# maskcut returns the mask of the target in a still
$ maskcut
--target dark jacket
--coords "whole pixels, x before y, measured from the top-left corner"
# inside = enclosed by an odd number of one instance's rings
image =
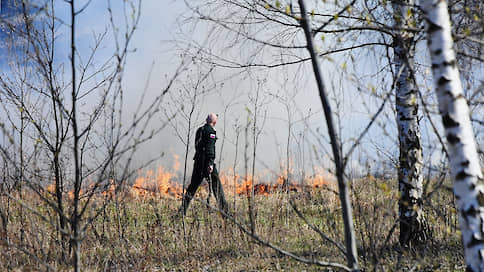
[[[205,125],[199,128],[196,133],[195,144],[196,151],[195,155],[194,160],[203,160],[209,165],[214,165],[215,156],[216,152],[215,145],[217,138],[215,129],[209,124],[205,124]]]

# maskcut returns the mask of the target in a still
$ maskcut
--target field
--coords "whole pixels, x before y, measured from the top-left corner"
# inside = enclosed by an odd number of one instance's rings
[[[85,233],[82,245],[82,271],[334,271],[330,269],[301,263],[257,243],[230,221],[224,220],[221,215],[205,206],[206,188],[201,188],[197,196],[198,201],[193,201],[184,220],[175,216],[181,200],[158,194],[147,196],[128,194],[118,195],[118,201],[110,202]],[[456,225],[452,194],[449,190],[441,189],[434,193],[426,205],[426,216],[432,236],[427,245],[411,250],[398,249],[397,200],[395,181],[384,181],[370,177],[351,183],[355,224],[361,266],[366,271],[464,271],[463,253]],[[333,239],[344,244],[343,226],[337,196],[331,188],[335,185],[329,185],[322,188],[301,187],[298,192],[283,193],[275,192],[255,197],[256,234],[263,239],[281,248],[306,258],[345,263],[343,254],[309,227],[295,212],[289,203],[291,198],[306,219]],[[70,270],[64,261],[68,259],[68,247],[59,242],[59,235],[53,227],[12,200],[2,197],[2,249],[0,255],[0,271],[47,271],[44,263],[56,270]],[[230,187],[226,185],[226,194],[232,210],[235,202],[235,219],[248,228],[247,199],[244,195],[232,196]],[[49,220],[56,221],[55,214],[35,197],[27,197],[26,205],[33,207]],[[99,196],[91,212],[103,205],[103,198]]]

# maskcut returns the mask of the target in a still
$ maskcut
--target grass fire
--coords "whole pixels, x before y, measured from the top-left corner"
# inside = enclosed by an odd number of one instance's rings
[[[237,226],[204,205],[208,187],[201,187],[184,221],[172,218],[181,204],[182,187],[177,172],[171,168],[159,167],[153,171],[138,172],[132,183],[126,183],[125,189],[118,189],[116,197],[112,186],[103,194],[98,194],[93,201],[95,206],[102,207],[104,203],[108,203],[102,210],[101,216],[95,220],[84,238],[84,261],[87,271],[114,270],[129,267],[134,271],[170,271],[182,268],[187,271],[197,271],[201,266],[213,271],[245,271],[268,271],[282,269],[292,271],[319,271],[318,267],[310,266],[274,253],[271,249],[255,244],[242,233]],[[316,226],[332,239],[341,241],[343,238],[338,230],[343,227],[342,217],[338,212],[340,208],[334,182],[322,172],[316,176],[306,178],[306,185],[291,185],[289,192],[281,189],[284,175],[277,175],[272,183],[268,180],[259,180],[254,187],[254,200],[255,230],[258,235],[274,244],[301,255],[317,252],[313,257],[323,257],[342,262],[344,255],[333,249],[332,245],[311,229],[292,209],[290,200],[307,219],[309,224]],[[396,224],[395,192],[390,190],[393,181],[378,179],[370,176],[353,182],[352,201],[355,205],[355,217],[362,260],[367,260],[369,269],[373,267],[370,260],[377,254],[383,254],[387,260],[383,267],[387,270],[411,269],[415,261],[442,271],[463,268],[462,260],[454,252],[459,249],[459,238],[452,229],[456,227],[456,215],[451,206],[452,193],[441,194],[439,202],[448,203],[443,210],[429,212],[429,219],[436,223],[433,229],[434,244],[425,253],[405,261],[400,260],[399,253],[388,247],[399,239],[396,233],[389,235],[385,230]],[[68,268],[62,264],[62,255],[50,253],[61,240],[55,239],[57,231],[47,222],[39,222],[30,217],[26,217],[23,206],[11,201],[10,212],[19,215],[10,220],[0,234],[9,237],[6,247],[14,243],[27,242],[33,247],[45,248],[44,262],[61,271]],[[248,209],[247,194],[250,194],[252,181],[240,182],[240,176],[236,173],[234,186],[234,175],[226,175],[222,178],[228,201],[238,221],[248,225]],[[37,271],[36,261],[25,257],[21,251],[2,251],[1,256],[0,271],[6,271],[15,266],[22,271]],[[55,219],[55,214],[48,213],[47,204],[26,189],[23,193],[29,199],[26,203],[37,208],[47,218]],[[382,252],[373,250],[384,248]]]
[[[181,183],[180,177],[176,172],[177,167],[174,167],[172,171],[160,166],[155,170],[149,170],[144,172],[140,171],[135,179],[131,192],[136,196],[141,198],[146,197],[173,197],[178,199],[182,198],[183,190]],[[222,174],[220,178],[225,191],[229,194],[235,192],[238,196],[245,195],[250,195],[253,189],[254,195],[261,196],[267,196],[273,193],[284,191],[284,183],[285,177],[281,175],[276,177],[274,182],[264,179],[263,175],[255,178],[255,185],[253,176],[242,179],[239,175],[231,176],[227,174]],[[330,188],[335,188],[334,179],[327,175],[324,179],[322,170],[318,169],[314,175],[310,177],[305,177],[303,181],[299,183],[292,183],[287,186],[288,190],[297,192],[321,189],[325,187]],[[207,185],[206,181],[202,186],[206,190]],[[221,171],[230,173],[231,170]],[[270,171],[261,171],[265,173]],[[325,181],[326,179],[331,181]]]
[[[484,103],[484,0],[399,0],[321,0],[192,0],[174,1],[146,0],[101,1],[81,0],[0,0],[0,271],[183,271],[347,271],[484,271],[484,185],[483,181]]]

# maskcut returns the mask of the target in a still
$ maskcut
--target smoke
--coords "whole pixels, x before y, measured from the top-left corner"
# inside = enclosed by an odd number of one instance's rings
[[[249,160],[252,160],[253,146],[253,121],[257,118],[259,134],[256,152],[256,170],[269,169],[275,173],[282,173],[287,169],[288,154],[291,171],[309,173],[318,167],[332,168],[331,156],[325,122],[319,98],[310,67],[304,65],[244,73],[223,69],[215,69],[204,83],[208,94],[201,97],[195,111],[192,122],[191,140],[197,127],[203,124],[207,113],[214,112],[220,114],[216,128],[218,137],[217,148],[217,163],[221,157],[219,169],[228,169],[236,166],[237,171],[242,171],[245,145],[248,145]],[[174,2],[163,3],[156,1],[143,1],[142,18],[133,43],[133,51],[128,59],[123,82],[128,94],[126,112],[133,111],[138,100],[142,93],[146,90],[145,102],[157,95],[167,84],[178,66],[183,43],[179,40],[182,35],[184,39],[192,38],[203,43],[205,27],[197,26],[195,34],[180,34],[183,28],[179,20],[179,16],[188,12],[182,3]],[[179,112],[175,117],[155,139],[144,146],[139,154],[139,161],[165,154],[155,165],[171,166],[173,162],[172,153],[180,157],[183,165],[185,147],[184,138],[188,121],[184,115]],[[332,95],[335,101],[346,96],[344,107],[339,108],[344,141],[349,139],[362,130],[370,118],[358,113],[360,99],[349,94],[355,89],[340,80],[347,76],[328,72],[337,70],[338,63],[325,62],[326,75],[335,91]],[[184,106],[185,113],[189,103],[173,102],[182,88],[191,88],[188,83],[197,77],[196,69],[211,69],[199,63],[190,63],[189,68],[178,79],[168,95],[160,111],[179,110]],[[254,114],[254,95],[259,87],[263,102],[259,107],[256,118]],[[190,174],[193,154],[192,141],[188,157],[188,174]],[[354,168],[361,172],[361,162],[357,159],[352,159]],[[154,126],[167,122],[167,115],[162,115]],[[393,143],[381,139],[378,139],[382,145]],[[248,136],[245,140],[244,131],[248,125]],[[376,131],[371,131],[375,139],[379,138]],[[159,10],[163,10],[164,16],[159,16]]]
[[[256,142],[256,171],[266,169],[277,175],[290,171],[294,177],[311,172],[321,167],[332,168],[331,154],[328,147],[329,141],[325,127],[325,120],[311,70],[307,64],[263,70],[251,70],[246,72],[214,68],[201,87],[206,93],[200,97],[192,119],[191,140],[197,127],[203,124],[207,113],[214,112],[220,114],[216,128],[218,137],[216,162],[220,162],[219,170],[235,167],[238,172],[245,167],[244,154],[247,148],[250,169],[254,151],[254,133]],[[195,54],[185,41],[192,39],[203,42],[208,30],[200,25],[187,32],[180,15],[188,13],[182,1],[142,1],[140,21],[130,47],[122,82],[124,93],[123,118],[128,124],[140,104],[145,107],[164,90],[174,76],[181,62],[187,60],[182,57],[184,48]],[[193,90],[193,82],[200,76],[199,71],[208,72],[212,67],[189,59],[186,68],[166,95],[157,115],[148,129],[165,128],[150,141],[142,146],[136,156],[135,161],[139,166],[153,158],[162,157],[151,165],[154,170],[161,165],[172,167],[175,155],[181,164],[179,171],[183,171],[188,121],[186,115],[189,103],[179,99],[184,89]],[[93,1],[78,18],[76,37],[80,59],[87,59],[97,36],[107,33],[92,65],[98,67],[111,58],[116,43],[109,26],[110,22],[106,1]],[[358,106],[361,99],[351,95],[355,88],[342,80],[348,76],[336,72],[339,66],[337,56],[334,63],[324,61],[325,77],[330,88],[334,109],[338,114],[344,143],[364,128],[369,118],[360,114],[365,110]],[[57,57],[60,62],[69,60],[69,38],[66,27],[61,25],[56,37]],[[112,1],[115,25],[121,30],[126,27],[124,14],[126,1]],[[62,1],[56,4],[59,19],[68,22],[67,7]],[[193,154],[193,142],[191,142],[188,157],[188,175],[190,174]],[[393,145],[377,138],[378,132],[371,131],[370,135],[379,140],[381,145]],[[351,165],[358,169],[364,164],[355,159]],[[97,99],[83,101],[85,110]],[[226,53],[234,57],[241,57],[244,52]],[[88,1],[80,1],[77,5],[81,7]],[[270,53],[264,58],[274,58]],[[175,113],[174,118],[168,119]]]

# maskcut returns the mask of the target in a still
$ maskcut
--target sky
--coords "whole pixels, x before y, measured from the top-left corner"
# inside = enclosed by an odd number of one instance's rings
[[[206,87],[209,94],[204,97],[194,119],[194,129],[201,124],[209,112],[219,113],[220,117],[217,126],[219,139],[217,147],[219,151],[218,157],[222,159],[219,168],[226,169],[234,165],[235,153],[239,154],[236,163],[239,172],[243,167],[243,149],[246,142],[243,129],[247,124],[248,115],[253,112],[254,89],[261,88],[264,110],[258,113],[260,137],[257,147],[257,169],[269,168],[274,172],[281,172],[280,165],[285,165],[288,134],[288,112],[291,118],[290,153],[292,167],[307,170],[323,166],[330,168],[331,162],[328,151],[328,139],[318,93],[315,87],[311,67],[307,66],[285,69],[274,69],[248,75],[220,69],[214,70]],[[193,33],[187,30],[187,23],[182,20],[189,12],[182,1],[142,0],[141,18],[131,44],[123,79],[123,83],[126,94],[124,109],[128,120],[129,114],[134,111],[146,89],[145,104],[162,91],[174,73],[180,61],[179,54],[184,41],[192,39],[203,41],[205,28],[198,26]],[[162,154],[166,154],[153,165],[172,166],[176,154],[183,159],[185,148],[176,131],[186,126],[186,121],[177,116],[158,136],[141,148],[136,160],[141,162]],[[76,38],[81,59],[85,60],[93,44],[94,37],[109,28],[109,19],[107,9],[107,1],[92,1],[77,20]],[[329,72],[335,64],[328,61],[322,61],[322,66],[329,83],[335,88],[334,95],[341,97],[347,96],[343,105],[346,109],[340,117],[343,127],[343,139],[354,137],[366,125],[367,119],[363,111],[353,108],[356,98],[348,96],[347,87],[337,76]],[[69,6],[62,1],[56,1],[56,14],[62,23],[57,34],[57,57],[59,61],[67,61],[69,57],[69,37],[65,27],[69,22]],[[184,101],[178,100],[179,104],[169,104],[170,98],[174,96],[195,77],[197,67],[190,66],[187,73],[181,76],[168,95],[161,111],[169,111]],[[113,36],[107,36],[94,63],[98,65],[111,56],[114,45]],[[123,27],[122,5],[123,1],[111,1],[116,23]],[[287,102],[279,98],[285,95],[294,96],[294,101]],[[153,128],[167,120],[162,116],[152,124]],[[235,145],[237,137],[235,129],[238,125],[240,140],[236,150]],[[382,143],[381,135],[374,134],[372,140]],[[75,2],[78,8],[83,6],[88,0]],[[249,139],[249,154],[253,152],[252,139]],[[191,167],[192,149],[188,158],[189,172]],[[354,168],[359,171],[361,167],[356,159]],[[305,75],[302,80],[296,77],[296,73]],[[234,103],[231,107],[226,109],[227,103]],[[302,120],[303,116],[310,116],[306,121]],[[323,144],[318,143],[323,138]]]
[[[216,69],[213,75],[214,80],[224,81],[223,87],[215,87],[211,94],[206,97],[196,119],[196,124],[201,125],[207,113],[214,112],[221,114],[217,127],[219,134],[223,133],[224,120],[226,124],[226,140],[223,147],[224,153],[217,155],[223,157],[221,169],[232,167],[234,161],[236,134],[233,128],[237,126],[246,126],[247,109],[252,107],[248,93],[257,89],[258,81],[266,80],[261,87],[266,92],[278,95],[285,93],[294,94],[295,101],[290,108],[293,121],[298,121],[292,126],[291,145],[292,167],[300,167],[302,163],[308,168],[324,166],[330,168],[331,162],[327,155],[321,155],[322,159],[314,164],[315,157],[308,157],[314,148],[321,150],[319,144],[313,139],[307,144],[300,144],[305,140],[310,139],[319,134],[327,138],[325,124],[318,93],[315,87],[311,66],[304,66],[302,71],[308,75],[304,82],[294,83],[295,70],[276,69],[258,74],[234,76],[238,72]],[[149,73],[151,63],[154,62],[149,89],[155,92],[167,84],[164,75],[172,75],[175,59],[172,40],[180,37],[181,24],[180,19],[188,12],[181,1],[144,1],[140,25],[133,46],[140,49],[133,53],[128,62],[125,82],[134,89],[139,88]],[[259,118],[260,125],[263,115],[267,116],[261,134],[257,150],[258,162],[256,168],[261,169],[268,167],[274,171],[280,172],[280,164],[285,162],[288,125],[287,111],[284,102],[270,95],[266,95],[267,105],[267,113],[261,112]],[[167,154],[165,163],[169,163],[173,153],[183,156],[184,146],[173,132],[173,128],[169,127],[143,154],[153,155],[161,150]],[[366,125],[367,116],[358,111],[351,111],[352,104],[357,98],[346,97],[347,112],[342,117],[345,128],[345,139],[353,137]],[[244,132],[242,130],[238,150],[238,168],[243,169]],[[307,124],[313,129],[313,136],[308,132],[302,133],[306,124],[299,119],[310,114]],[[234,97],[238,97],[236,104],[224,114],[224,105]],[[200,31],[192,34],[194,39],[203,40],[203,26]],[[325,60],[322,65],[330,70],[333,64]],[[383,136],[374,135],[373,140],[382,142]],[[219,136],[218,151],[222,150],[222,138]],[[356,161],[354,166],[359,172],[361,167]],[[166,16],[159,16],[159,10],[165,11]],[[325,78],[334,78],[329,72]],[[338,79],[334,79],[336,86],[340,85]],[[296,157],[305,154],[305,160]],[[326,139],[325,149],[329,151]],[[343,86],[339,86],[341,94]],[[184,122],[178,118],[176,122]],[[188,81],[182,77],[182,81]],[[250,150],[254,145],[250,144]]]
[[[288,109],[292,114],[292,120],[299,120],[304,116],[311,115],[307,122],[296,122],[292,128],[291,143],[292,165],[296,168],[318,166],[333,167],[329,156],[329,149],[324,115],[321,111],[321,105],[310,63],[300,66],[230,77],[238,72],[219,69],[212,75],[216,80],[224,80],[225,86],[217,88],[214,96],[208,96],[201,110],[199,122],[203,122],[204,115],[210,111],[221,113],[224,109],[222,100],[227,100],[239,93],[240,105],[232,107],[224,117],[229,126],[244,125],[247,113],[246,108],[252,109],[250,100],[260,81],[264,82],[261,88],[269,94],[267,105],[267,119],[262,130],[257,155],[262,162],[257,166],[262,169],[266,165],[277,171],[280,163],[285,160],[285,144],[287,140],[288,122],[286,106],[273,95],[294,95],[294,101]],[[332,60],[324,58],[321,61],[326,86],[331,96],[338,99],[341,114],[335,116],[342,128],[340,132],[346,150],[369,122],[371,115],[380,106],[381,100],[355,95],[362,82],[373,85],[379,93],[392,92],[388,88],[392,81],[388,74],[379,75],[378,71],[387,65],[383,50],[368,51],[353,55],[357,60],[351,60],[348,53],[332,55]],[[384,112],[362,142],[361,147],[356,150],[350,164],[357,174],[364,173],[367,161],[373,171],[380,171],[383,164],[390,164],[390,168],[396,171],[395,161],[398,157],[398,147],[396,123],[392,96]],[[167,40],[180,38],[179,29],[185,27],[178,22],[188,11],[184,7],[182,1],[169,1],[162,7],[175,16],[167,16],[162,24],[154,24],[162,29],[160,34]],[[424,162],[440,164],[442,152],[431,126],[421,114],[422,139],[424,146]],[[421,41],[417,47],[417,67],[420,71],[419,86],[424,94],[432,93],[432,80],[430,71],[429,60],[425,41]],[[226,143],[223,156],[226,160],[223,168],[229,167],[235,152],[233,145]],[[201,42],[207,30],[200,26],[192,38]],[[168,140],[170,152],[179,154],[180,145]],[[232,129],[227,129],[226,139],[233,142],[236,136]],[[159,59],[162,66],[173,55],[169,51]],[[314,148],[323,153],[320,158],[309,155]],[[434,115],[434,122],[443,136],[439,117]],[[243,54],[237,51],[226,54],[236,57]],[[161,41],[160,46],[169,48],[170,43]],[[156,11],[156,2],[150,3],[149,8]],[[352,36],[347,36],[345,44],[352,42]],[[240,159],[243,145],[240,145],[238,154]],[[349,65],[346,70],[341,68],[343,63]],[[325,138],[323,145],[319,145],[318,140]],[[339,105],[333,100],[333,110]],[[153,17],[148,13],[146,23]],[[354,78],[353,73],[358,74],[361,78]],[[327,39],[326,44],[336,42]],[[140,35],[152,33],[141,31]],[[309,141],[304,146],[299,143]],[[269,53],[269,57],[278,57]],[[420,112],[424,109],[420,104]],[[166,139],[174,138],[166,135]],[[478,141],[482,149],[483,143]],[[218,127],[222,130],[220,121]],[[361,37],[354,37],[355,41]],[[305,125],[309,126],[310,133]]]
[[[285,162],[289,114],[292,121],[290,140],[291,165],[295,169],[307,171],[320,167],[331,168],[331,163],[325,123],[317,90],[315,86],[311,68],[308,64],[301,67],[272,70],[249,74],[240,74],[233,70],[215,69],[204,85],[207,95],[203,96],[200,105],[195,111],[193,132],[211,111],[220,115],[216,128],[219,136],[217,147],[221,161],[220,170],[229,169],[236,163],[238,171],[242,171],[245,140],[243,135],[249,113],[254,113],[255,90],[260,89],[264,108],[258,115],[260,134],[257,150],[257,169],[269,169],[280,174],[280,165]],[[186,44],[182,42],[192,39],[203,41],[206,29],[200,25],[191,33],[185,19],[188,11],[182,1],[164,0],[142,0],[141,18],[131,44],[123,79],[123,86],[126,93],[124,109],[127,121],[146,90],[143,102],[148,103],[165,88],[180,62],[180,49]],[[365,101],[372,112],[379,106],[379,100],[355,97],[355,85],[347,81],[349,74],[342,74],[340,68],[343,57],[335,56],[333,61],[321,60],[326,84],[331,94],[342,101],[340,114],[337,120],[342,126],[343,142],[355,139],[370,120],[368,112],[361,102]],[[393,112],[378,120],[391,135],[385,135],[377,126],[363,139],[361,147],[356,150],[350,165],[357,174],[364,174],[365,162],[369,161],[376,172],[383,162],[390,163],[398,153],[395,137],[396,131]],[[140,162],[165,154],[150,167],[156,168],[159,164],[168,167],[174,164],[176,154],[183,160],[185,148],[176,130],[180,130],[182,135],[187,123],[179,114],[161,133],[140,149],[135,161]],[[94,37],[109,28],[109,17],[107,11],[107,0],[96,0],[91,3],[78,18],[76,38],[78,42],[81,59],[85,59],[93,44]],[[188,108],[189,100],[177,97],[183,89],[193,87],[190,83],[196,80],[199,65],[189,65],[185,73],[180,76],[167,96],[160,112],[170,112],[182,105]],[[69,60],[68,35],[62,25],[57,35],[58,60]],[[112,36],[108,35],[96,56],[95,64],[99,65],[109,58],[114,47]],[[371,60],[376,57],[368,55],[353,68],[364,71],[368,78],[376,71],[375,64]],[[111,0],[116,25],[123,27],[122,5],[125,1]],[[68,21],[68,5],[58,0],[56,13],[61,20]],[[166,116],[162,114],[151,126],[155,127],[166,122]],[[188,172],[191,171],[193,149],[188,156]],[[374,78],[374,83],[377,87],[386,79]],[[294,100],[289,102],[282,100],[282,96],[293,96]],[[78,8],[83,6],[88,0],[76,1]],[[235,145],[237,137],[236,127],[239,127],[239,141],[236,149]],[[249,153],[252,154],[253,142],[249,138]],[[322,138],[323,144],[318,143]]]
[[[310,77],[302,83],[294,84],[294,71],[279,69],[247,75],[233,75],[239,72],[216,69],[211,76],[213,81],[224,83],[217,86],[207,83],[210,94],[205,97],[201,106],[196,113],[195,126],[203,124],[206,115],[211,111],[220,114],[217,126],[219,137],[217,147],[219,153],[218,157],[223,159],[219,168],[226,169],[233,167],[236,152],[235,143],[237,136],[234,128],[238,126],[243,127],[247,124],[247,108],[253,111],[253,106],[250,101],[254,96],[253,91],[261,84],[260,88],[267,94],[262,95],[266,109],[259,113],[259,126],[263,125],[257,147],[257,169],[269,168],[274,172],[280,172],[280,164],[285,165],[288,124],[287,110],[284,102],[274,96],[286,93],[295,97],[295,101],[289,109],[293,123],[292,128],[290,157],[293,167],[301,168],[303,163],[307,168],[331,167],[331,162],[327,155],[320,155],[324,161],[309,163],[309,155],[315,147],[321,152],[319,145],[313,139],[311,144],[301,144],[305,140],[315,136],[301,135],[306,125],[311,125],[314,135],[320,134],[327,138],[324,120],[321,110],[321,106],[310,66],[306,66],[303,70]],[[142,91],[142,87],[146,86],[150,93],[155,94],[167,84],[167,78],[174,74],[174,69],[179,61],[176,57],[180,44],[173,42],[182,36],[184,40],[192,38],[203,41],[205,28],[199,26],[194,33],[186,32],[186,26],[182,20],[188,11],[182,1],[143,1],[141,22],[133,40],[133,48],[137,49],[129,56],[124,80],[127,89],[132,90],[133,98]],[[183,158],[185,148],[171,125],[140,153],[146,156],[154,156],[163,151],[165,155],[160,164],[171,165],[175,154]],[[243,154],[245,142],[243,129],[241,128],[237,150],[237,167],[241,172],[244,167]],[[345,116],[349,120],[356,120],[351,130],[356,130],[364,125],[356,111]],[[186,126],[186,120],[178,118],[171,123],[176,127]],[[180,81],[187,83],[194,76],[190,73],[181,77]],[[306,124],[300,118],[311,115]],[[171,92],[176,94],[180,86],[176,85]],[[235,103],[229,109],[224,110],[227,103]],[[188,163],[190,172],[192,152],[190,153]],[[251,155],[253,150],[251,138],[249,149]],[[225,140],[220,136],[225,129]],[[160,11],[166,15],[160,17]],[[323,64],[331,67],[329,62]],[[197,70],[192,67],[188,69]]]

